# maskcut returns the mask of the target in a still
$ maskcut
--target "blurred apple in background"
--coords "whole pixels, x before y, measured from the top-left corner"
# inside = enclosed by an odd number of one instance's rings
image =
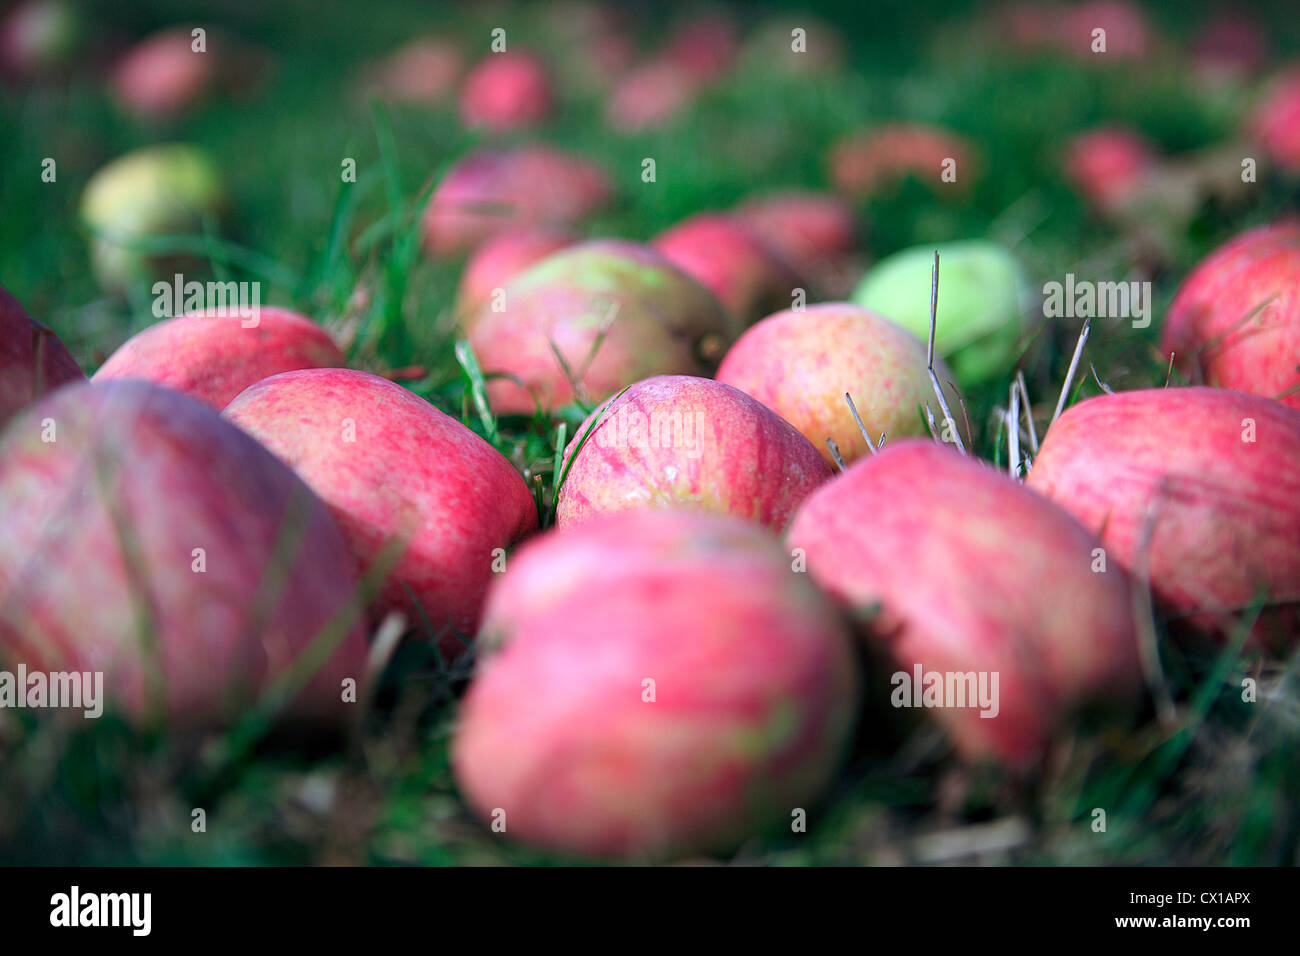
[[[521,50],[490,54],[473,67],[465,78],[460,101],[460,111],[463,122],[470,127],[482,126],[495,131],[504,131],[538,125],[549,117],[553,109],[553,90],[545,67],[536,56]]]
[[[466,68],[465,57],[456,44],[448,40],[430,37],[410,41],[379,61],[371,64],[363,71],[362,88],[369,93],[391,101],[421,105],[437,105],[451,100]]]
[[[53,331],[30,317],[19,302],[0,286],[0,429],[17,412],[46,393],[68,383],[85,381],[85,376],[77,363]]]
[[[38,77],[61,71],[72,63],[84,39],[85,29],[77,5],[63,0],[29,0],[13,6],[0,21],[0,73],[20,78]]]
[[[1156,149],[1145,137],[1133,130],[1117,127],[1108,127],[1092,130],[1074,137],[1067,145],[1065,153],[1067,177],[1078,192],[1095,208],[1103,212],[1113,212],[1130,200],[1140,191],[1145,180],[1156,172],[1158,163]]]
[[[1265,97],[1256,108],[1248,123],[1248,132],[1265,150],[1267,154],[1277,165],[1292,175],[1300,173],[1300,67],[1283,73],[1271,85]]]
[[[912,176],[938,194],[966,194],[979,173],[975,149],[962,138],[946,130],[918,123],[893,123],[846,135],[833,144],[829,157],[830,177],[836,189],[854,197],[865,197],[893,187],[906,176]],[[946,181],[942,178],[946,168],[952,169],[952,181]]]

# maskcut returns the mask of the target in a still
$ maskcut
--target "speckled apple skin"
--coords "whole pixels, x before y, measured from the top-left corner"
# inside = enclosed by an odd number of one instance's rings
[[[959,752],[969,759],[994,761],[1013,768],[1032,767],[1072,710],[1095,697],[1130,698],[1141,683],[1130,579],[1116,561],[1102,573],[1092,571],[1098,540],[1063,509],[985,464],[927,439],[889,442],[877,455],[864,458],[808,498],[786,535],[787,546],[804,550],[810,576],[849,609],[880,609],[862,624],[862,637],[910,675],[918,663],[927,671],[999,673],[999,713],[983,718],[978,708],[936,708],[926,712],[942,723]]]
[[[225,725],[244,714],[257,693],[303,655],[337,615],[347,625],[347,602],[357,594],[350,558],[340,530],[316,496],[280,461],[206,406],[178,393],[140,382],[68,385],[14,419],[0,443],[0,513],[4,513],[4,533],[0,535],[0,657],[11,667],[24,662],[30,670],[104,671],[106,707],[143,720],[152,708],[145,675],[156,664],[164,678],[165,716],[177,728]],[[288,718],[342,724],[353,712],[342,700],[344,678],[363,682],[367,646],[357,613],[350,624],[315,647],[327,655],[305,671],[315,676],[287,706]],[[143,581],[154,648],[143,647],[134,597],[141,593],[134,581]],[[195,571],[196,549],[203,548],[204,571]],[[55,441],[42,441],[52,421]],[[113,513],[120,512],[123,531],[115,527]],[[102,482],[95,465],[103,456]]]
[[[830,467],[813,446],[789,422],[738,389],[716,381],[688,376],[659,376],[639,382],[595,413],[578,429],[565,454],[568,471],[558,497],[557,523],[568,528],[610,511],[685,506],[746,518],[780,532],[804,498],[832,475]],[[656,438],[637,439],[637,415],[653,425]],[[600,418],[579,450],[588,424]]]
[[[0,429],[17,412],[46,393],[68,383],[85,381],[85,375],[59,338],[46,326],[33,320],[14,297],[0,286]]]
[[[125,379],[149,381],[193,396],[219,411],[248,386],[277,373],[305,368],[336,367],[345,364],[344,356],[327,332],[308,318],[283,308],[261,307],[256,326],[245,328],[239,315],[194,314],[167,319],[140,331],[120,346],[91,378],[97,382]]]
[[[325,502],[338,521],[364,575],[390,540],[401,537],[409,542],[372,607],[376,619],[392,608],[400,610],[423,632],[425,618],[446,651],[459,652],[475,632],[492,569],[494,548],[507,549],[538,526],[536,506],[521,476],[504,456],[459,422],[415,394],[377,375],[345,369],[319,369],[282,373],[255,384],[230,403],[224,414],[290,465]],[[355,441],[346,441],[349,419],[355,428]]]
[[[926,369],[927,347],[908,331],[870,311],[847,303],[829,303],[811,306],[801,312],[785,311],[764,319],[744,333],[722,360],[715,379],[742,390],[792,423],[830,463],[834,463],[825,439],[833,437],[845,462],[850,462],[870,452],[844,397],[849,392],[873,441],[927,434],[922,410],[928,403],[938,419],[943,418]],[[936,374],[946,388],[953,374],[936,358]],[[947,396],[954,413],[959,408],[956,391],[947,388]]]
[[[811,807],[832,780],[848,741],[856,707],[858,678],[851,644],[830,603],[799,573],[768,532],[736,519],[687,511],[613,514],[574,530],[548,534],[519,552],[491,594],[481,638],[489,651],[462,707],[452,755],[456,779],[468,803],[485,819],[504,809],[509,838],[553,851],[597,858],[656,860],[730,850],[758,829],[788,820],[793,807]],[[654,702],[643,701],[647,679],[654,680]]]
[[[1243,612],[1266,593],[1268,601],[1250,637],[1262,646],[1294,647],[1300,628],[1300,413],[1279,403],[1240,392],[1200,387],[1127,391],[1089,399],[1068,409],[1047,433],[1028,479],[1029,486],[1053,499],[1101,537],[1110,559],[1130,569],[1137,563],[1143,538],[1149,533],[1147,568],[1153,591],[1182,625],[1213,635],[1231,634]],[[1254,421],[1255,442],[1243,441],[1247,418]]]
[[[1178,366],[1193,382],[1249,392],[1281,401],[1300,410],[1300,219],[1249,230],[1222,246],[1196,266],[1175,295],[1167,313],[1162,338],[1163,352],[1173,352]]]
[[[546,411],[576,400],[571,375],[577,379],[587,400],[598,403],[629,384],[655,374],[702,372],[697,346],[709,334],[727,342],[728,318],[719,303],[707,290],[648,246],[617,240],[594,240],[574,245],[544,259],[520,275],[504,289],[504,309],[496,312],[489,303],[466,321],[468,337],[485,372],[510,376],[488,379],[488,396],[497,414],[533,414],[539,406]],[[569,371],[556,358],[555,351],[563,355]]]

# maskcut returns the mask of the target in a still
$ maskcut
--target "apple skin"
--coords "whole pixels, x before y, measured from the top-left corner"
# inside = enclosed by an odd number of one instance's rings
[[[111,83],[115,99],[126,111],[139,118],[152,121],[172,119],[191,109],[218,86],[221,51],[214,49],[195,52],[189,27],[164,30],[147,37],[127,52],[114,69]]]
[[[851,279],[845,279],[855,268],[854,259],[858,244],[856,216],[851,206],[837,197],[813,191],[787,190],[758,195],[738,206],[732,213],[761,240],[792,264],[798,274],[806,276],[824,292],[835,298],[847,295],[862,271],[858,266]]]
[[[239,315],[190,314],[164,320],[139,332],[120,346],[91,378],[96,382],[124,379],[146,380],[187,394],[220,411],[245,388],[271,375],[296,369],[334,367],[346,364],[342,353],[326,331],[306,317],[285,309],[261,306],[255,327],[245,328]]]
[[[598,402],[635,381],[657,374],[698,372],[702,369],[700,356],[709,341],[728,342],[728,319],[719,303],[707,290],[648,246],[617,240],[594,240],[580,243],[547,257],[520,275],[505,287],[503,312],[486,305],[464,323],[483,372],[514,377],[488,379],[489,401],[498,414],[534,414],[538,408],[552,410],[578,399],[569,376],[554,354],[560,351],[588,401]]]
[[[460,100],[461,119],[469,127],[483,127],[499,132],[536,126],[549,118],[553,108],[553,91],[546,69],[537,57],[522,51],[492,53],[473,67],[466,77]]]
[[[1157,163],[1156,152],[1151,143],[1134,131],[1116,126],[1092,130],[1075,137],[1067,146],[1066,172],[1075,189],[1095,208],[1103,212],[1111,212],[1124,205],[1141,187],[1144,179],[1155,170]]]
[[[576,229],[613,197],[612,181],[602,167],[574,156],[539,145],[506,150],[481,150],[470,154],[450,169],[436,187],[421,221],[427,248],[436,258],[466,254],[487,239],[499,233],[537,227]]]
[[[610,515],[575,530],[545,535],[519,553],[491,592],[480,644],[490,649],[464,702],[451,754],[455,777],[468,803],[484,819],[504,808],[510,838],[555,852],[599,859],[664,860],[732,850],[753,833],[815,803],[833,778],[850,737],[859,692],[853,648],[830,603],[799,573],[769,533],[734,518],[671,510]],[[643,701],[647,678],[655,681],[654,702]]]
[[[917,411],[929,404],[938,420],[942,416],[926,370],[927,346],[911,333],[868,310],[846,303],[825,303],[769,316],[745,332],[725,356],[714,378],[748,394],[790,422],[815,446],[828,463],[834,463],[825,439],[834,438],[845,463],[870,453],[844,397],[849,392],[874,442],[884,433],[891,439],[928,434],[923,415]],[[936,358],[936,372],[942,384],[950,381],[953,375]],[[959,408],[955,390],[947,389],[951,409]]]
[[[552,229],[535,229],[503,233],[487,240],[472,253],[462,273],[455,312],[460,316],[469,316],[490,302],[495,289],[504,289],[511,279],[537,262],[573,243],[576,239],[571,233]]]
[[[598,515],[620,510],[685,506],[745,518],[781,532],[805,496],[832,476],[831,469],[814,446],[789,423],[764,405],[730,385],[704,378],[666,375],[643,380],[595,412],[580,426],[565,453],[567,476],[557,498],[556,519],[561,529],[578,525]],[[598,420],[584,444],[577,448],[591,422]]]
[[[521,476],[504,456],[469,429],[412,392],[376,375],[346,369],[306,369],[274,375],[246,389],[228,405],[223,414],[290,465],[317,494],[338,520],[363,576],[393,538],[410,539],[371,608],[375,621],[391,610],[403,611],[409,623],[420,627],[426,619],[434,637],[449,654],[458,653],[475,630],[492,571],[494,548],[506,549],[538,527],[537,508]],[[348,420],[354,428],[354,440],[348,440]]]
[[[76,361],[52,330],[31,318],[13,296],[0,286],[0,429],[21,409],[50,391],[72,382],[84,382],[86,378]]]
[[[833,145],[829,159],[831,180],[837,190],[853,197],[867,197],[878,193],[910,174],[939,194],[946,192],[965,194],[975,177],[975,150],[964,139],[944,129],[920,124],[887,124],[866,131],[849,134]],[[950,158],[956,161],[956,180],[950,183],[942,182],[943,162]]]
[[[694,14],[677,25],[666,42],[663,57],[683,71],[697,84],[712,84],[720,81],[733,69],[739,50],[739,30],[734,17],[714,12]]]
[[[1249,635],[1253,647],[1294,648],[1300,628],[1300,411],[1247,393],[1200,387],[1127,391],[1088,399],[1066,410],[1046,435],[1026,484],[1066,508],[1101,538],[1110,560],[1132,571],[1148,533],[1147,572],[1154,593],[1190,637],[1230,635],[1238,618],[1266,588],[1269,602]],[[1243,441],[1247,418],[1255,421],[1255,443]]]
[[[699,89],[697,81],[682,67],[672,62],[660,59],[650,61],[627,72],[619,77],[610,94],[605,107],[605,120],[611,128],[622,133],[633,133],[664,127],[692,102]]]
[[[928,672],[997,672],[999,713],[983,718],[978,708],[940,708],[933,710],[962,756],[972,761],[989,760],[1017,769],[1033,766],[1073,710],[1100,698],[1130,699],[1141,683],[1131,583],[1117,563],[1101,574],[1091,571],[1097,539],[1066,512],[986,464],[926,439],[903,439],[858,462],[810,496],[798,512],[786,536],[787,545],[804,551],[810,576],[849,610],[880,609],[861,625],[867,646],[910,675],[918,663]]]
[[[663,232],[651,244],[669,260],[710,290],[725,307],[731,318],[731,331],[734,336],[764,315],[791,304],[795,288],[805,288],[807,283],[790,264],[738,219],[724,214],[703,213],[692,216]]]
[[[1180,370],[1194,382],[1249,392],[1281,401],[1300,410],[1300,219],[1248,230],[1214,251],[1193,269],[1176,293],[1167,312],[1162,337],[1162,351],[1173,354]]]
[[[367,92],[392,101],[424,105],[436,105],[450,100],[465,69],[465,58],[457,46],[446,40],[434,38],[412,40],[365,69],[361,87]]]
[[[1253,113],[1249,123],[1249,131],[1277,165],[1290,174],[1300,173],[1300,69],[1292,69],[1280,76],[1272,85],[1266,96]]]
[[[283,714],[291,722],[343,725],[351,714],[340,681],[365,681],[365,634],[354,619],[342,634],[325,632],[333,619],[345,625],[357,584],[343,537],[321,502],[275,457],[200,402],[142,381],[71,385],[46,397],[13,420],[0,439],[0,509],[5,513],[5,533],[0,536],[0,657],[33,670],[103,671],[108,705],[143,723],[154,720],[153,700],[172,727],[205,729],[229,724],[247,712],[256,695],[305,655],[327,653]],[[146,587],[152,647],[141,646],[137,580]],[[151,666],[159,667],[166,692],[161,701],[146,693]],[[197,548],[204,549],[204,571],[195,571]],[[57,429],[52,442],[43,440],[48,421]],[[102,459],[105,470],[101,486],[96,467]],[[267,581],[277,581],[277,590],[266,594]]]
[[[91,232],[91,264],[98,281],[107,291],[120,293],[133,284],[147,281],[154,276],[185,272],[188,260],[153,256],[133,250],[114,239],[129,241],[155,236],[186,233],[198,230],[206,217],[219,217],[225,206],[220,170],[212,156],[199,148],[182,144],[166,144],[139,149],[116,159],[95,173],[85,187],[80,208],[82,222]]]
[[[1059,46],[1064,52],[1079,60],[1100,65],[1099,61],[1128,60],[1141,60],[1151,55],[1154,39],[1147,17],[1141,7],[1123,0],[1088,0],[1065,8],[1060,26]],[[1093,51],[1093,30],[1105,29],[1106,51],[1104,57]]]
[[[882,315],[928,342],[931,277],[934,251],[940,252],[939,287],[935,342],[936,352],[948,361],[960,384],[969,385],[1005,374],[1018,356],[1022,328],[1021,305],[1028,289],[1022,268],[1009,252],[993,242],[971,240],[910,247],[881,260],[867,272],[852,295],[852,302]]]

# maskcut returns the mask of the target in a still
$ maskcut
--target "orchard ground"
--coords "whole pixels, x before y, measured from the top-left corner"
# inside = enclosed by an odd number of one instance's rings
[[[0,89],[6,150],[0,158],[0,259],[3,282],[33,316],[50,323],[89,373],[127,336],[155,320],[147,296],[124,303],[104,296],[93,280],[76,208],[86,179],[115,156],[152,142],[188,141],[218,157],[233,211],[221,233],[176,240],[176,250],[207,257],[215,279],[261,283],[262,302],[311,314],[347,343],[349,365],[390,375],[487,437],[548,494],[554,485],[555,428],[523,418],[493,420],[475,411],[475,382],[455,353],[458,261],[431,262],[419,247],[419,212],[439,172],[489,136],[464,130],[454,107],[383,106],[355,93],[357,70],[416,36],[447,31],[473,59],[486,54],[492,28],[502,26],[520,48],[544,48],[529,32],[535,19],[504,6],[494,14],[416,4],[172,3],[85,4],[93,20],[135,37],[172,24],[219,25],[273,52],[276,69],[256,99],[216,101],[175,122],[152,126],[123,118],[92,78]],[[913,179],[858,203],[869,260],[918,244],[987,237],[1013,248],[1037,293],[1047,283],[1151,280],[1150,321],[1095,319],[1073,397],[1163,384],[1168,371],[1155,346],[1172,292],[1196,261],[1235,233],[1300,209],[1300,181],[1267,171],[1231,202],[1210,198],[1180,219],[1159,208],[1133,230],[1093,214],[1065,179],[1067,143],[1096,125],[1131,125],[1169,157],[1191,160],[1231,143],[1264,78],[1216,84],[1194,81],[1186,59],[1159,53],[1134,61],[1009,56],[993,43],[986,11],[965,3],[843,3],[819,8],[848,38],[847,70],[800,79],[745,63],[664,129],[617,135],[605,124],[603,96],[567,96],[553,121],[506,141],[540,140],[603,163],[615,179],[617,201],[597,217],[589,234],[645,240],[698,211],[728,209],[759,190],[828,186],[827,152],[842,135],[883,122],[918,121],[941,126],[978,146],[979,169],[955,196]],[[936,862],[1101,863],[1295,863],[1300,842],[1300,675],[1297,660],[1247,671],[1231,645],[1222,655],[1188,656],[1161,637],[1160,652],[1174,710],[1144,714],[1133,732],[1063,737],[1038,773],[1024,780],[958,763],[933,723],[903,725],[885,708],[867,706],[847,771],[801,834],[786,827],[744,845],[734,862],[787,864]],[[192,751],[161,735],[137,735],[116,721],[34,721],[29,714],[0,713],[0,862],[187,864],[553,862],[507,842],[474,819],[456,794],[448,765],[448,739],[469,662],[444,669],[428,650],[410,644],[388,661],[374,711],[345,747],[300,753],[247,726]],[[1036,297],[1021,362],[1040,432],[1050,418],[1080,329],[1078,318],[1043,320]],[[1006,442],[997,425],[1009,378],[965,392],[976,452],[1005,466]],[[1195,2],[1147,12],[1158,33],[1182,50],[1214,6]],[[1278,65],[1300,52],[1300,26],[1282,4],[1258,11]],[[636,33],[649,49],[671,24],[645,7]],[[760,10],[735,6],[743,26],[759,21]],[[355,159],[356,183],[342,182],[344,160]],[[644,159],[655,159],[655,182],[643,181]],[[1246,678],[1257,682],[1255,701],[1242,700]],[[42,177],[44,159],[56,160],[55,181]],[[586,411],[569,410],[570,438]]]

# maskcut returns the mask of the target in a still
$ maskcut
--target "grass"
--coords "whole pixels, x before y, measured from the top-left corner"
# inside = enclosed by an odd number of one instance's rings
[[[472,352],[458,343],[451,315],[459,264],[429,262],[419,249],[418,214],[442,170],[478,142],[448,111],[385,106],[355,98],[349,84],[359,64],[415,35],[444,28],[484,50],[489,29],[503,18],[513,41],[529,47],[535,20],[453,7],[435,14],[422,4],[332,5],[195,2],[184,17],[162,0],[128,4],[88,3],[93,15],[137,34],[173,22],[218,23],[275,51],[279,67],[265,96],[244,103],[219,102],[167,128],[149,128],[120,117],[92,78],[0,93],[7,148],[0,162],[0,282],[57,331],[88,370],[152,318],[139,291],[128,303],[106,298],[94,285],[75,208],[92,171],[126,150],[155,141],[186,140],[215,152],[228,183],[233,215],[203,235],[158,239],[159,246],[208,257],[215,275],[263,281],[263,300],[311,313],[345,341],[353,365],[394,375],[492,442],[519,467],[548,517],[564,449],[592,408],[569,407],[558,425],[540,415],[497,419],[486,406],[484,377]],[[911,180],[860,205],[868,251],[876,258],[910,245],[987,235],[1013,247],[1037,284],[1074,272],[1079,280],[1126,279],[1142,242],[1089,214],[1060,177],[1062,147],[1071,134],[1103,121],[1135,125],[1171,154],[1188,154],[1229,140],[1257,85],[1193,88],[1173,57],[1107,66],[999,56],[971,23],[971,4],[874,4],[869,20],[850,2],[824,6],[850,39],[852,72],[798,81],[748,65],[664,131],[629,138],[605,130],[597,97],[575,94],[539,138],[604,162],[616,179],[618,201],[593,224],[592,234],[646,238],[694,211],[727,207],[758,188],[825,185],[825,153],[838,135],[875,123],[907,118],[944,125],[974,140],[983,156],[978,184],[954,200]],[[1130,731],[1079,732],[1061,739],[1038,772],[1022,778],[957,763],[931,725],[899,723],[897,713],[868,712],[846,772],[801,837],[779,829],[743,846],[735,861],[794,865],[962,860],[1051,864],[1295,863],[1300,842],[1300,664],[1243,658],[1236,642],[1216,654],[1191,654],[1166,641],[1156,621],[1158,660],[1169,706],[1148,711]],[[459,802],[448,767],[447,738],[469,662],[448,665],[427,645],[401,644],[389,656],[364,723],[342,746],[295,747],[243,727],[224,739],[183,742],[130,730],[110,715],[92,726],[33,720],[28,712],[0,712],[0,862],[186,864],[365,863],[555,863],[489,834]],[[1156,291],[1151,329],[1099,319],[1073,372],[1078,321],[1047,322],[1026,340],[1017,399],[1042,436],[1057,404],[1102,391],[1162,384],[1169,373],[1155,347],[1162,311],[1191,264],[1230,234],[1297,208],[1298,183],[1268,174],[1236,207],[1208,201],[1187,220],[1154,221],[1163,243],[1150,274]],[[1010,378],[966,393],[973,452],[1003,463]],[[1164,34],[1183,39],[1207,3],[1150,13]],[[1278,12],[1265,14],[1276,49],[1295,54],[1298,25]],[[40,181],[41,158],[57,159],[57,182]],[[965,835],[985,846],[975,855],[953,856]],[[656,158],[658,182],[641,182],[641,160]],[[644,17],[647,43],[663,30],[662,17]],[[343,159],[356,159],[356,183],[340,182]],[[1244,679],[1256,680],[1256,702],[1242,700]]]

